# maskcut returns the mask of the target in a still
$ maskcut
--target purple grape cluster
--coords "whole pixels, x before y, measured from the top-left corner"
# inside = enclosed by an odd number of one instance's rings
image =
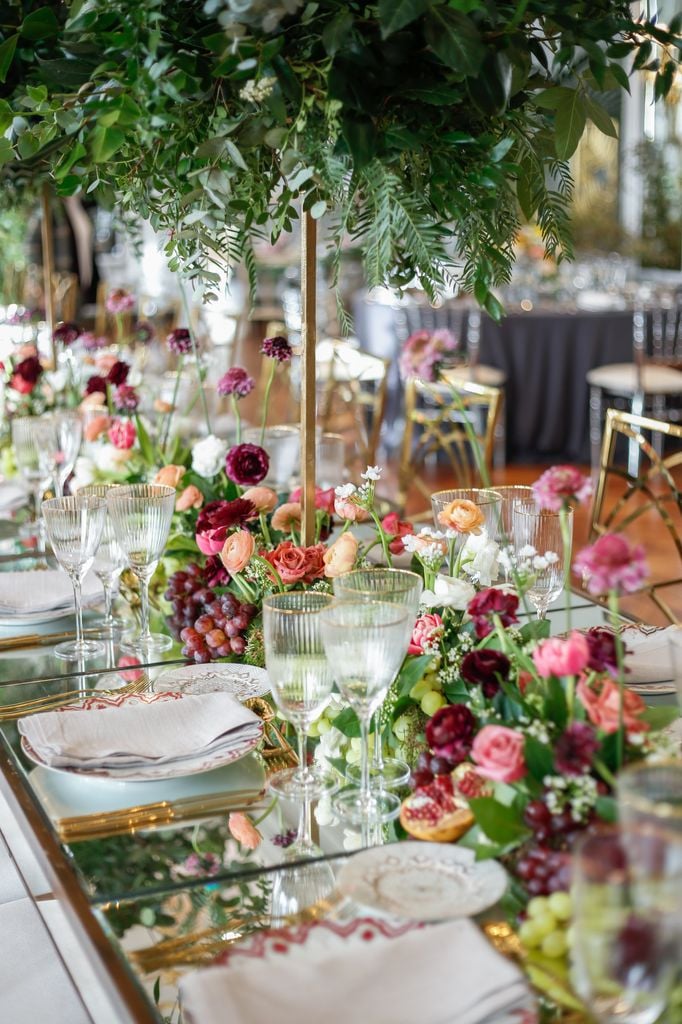
[[[256,606],[241,603],[233,594],[218,594],[206,584],[203,570],[196,563],[191,563],[186,570],[176,572],[169,579],[165,597],[172,605],[173,611],[168,623],[172,635],[183,643],[182,654],[200,664],[208,663],[216,658],[243,654],[246,647],[245,633],[257,611]]]

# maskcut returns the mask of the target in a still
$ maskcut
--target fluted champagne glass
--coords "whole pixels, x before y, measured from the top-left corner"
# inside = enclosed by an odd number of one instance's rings
[[[175,506],[176,493],[174,487],[154,484],[131,484],[113,488],[107,496],[107,506],[113,525],[115,538],[124,555],[129,566],[139,581],[141,604],[141,629],[138,637],[121,645],[124,649],[149,657],[169,649],[172,645],[172,639],[167,634],[151,633],[149,625],[149,583],[165,547]]]
[[[83,434],[83,424],[78,412],[60,411],[52,415],[57,443],[55,452],[56,470],[53,479],[54,479],[57,496],[63,495],[65,484],[73,471],[80,448]]]
[[[342,600],[379,601],[404,607],[408,610],[407,628],[409,633],[408,644],[419,610],[419,604],[423,588],[423,580],[418,574],[408,570],[384,568],[351,571],[334,579],[334,594]],[[399,787],[409,781],[410,769],[407,763],[397,758],[385,758],[383,754],[381,720],[381,707],[374,715],[374,754],[370,771],[371,783],[383,788]],[[359,769],[352,765],[348,770],[348,776],[356,782],[359,778]]]
[[[76,620],[76,640],[56,645],[54,652],[56,656],[68,660],[84,660],[102,653],[105,647],[99,642],[84,638],[82,619],[82,581],[92,565],[103,532],[107,508],[103,498],[75,496],[50,499],[42,503],[42,512],[48,536],[57,561],[70,578],[74,592]]]
[[[112,608],[117,582],[126,564],[126,558],[116,538],[111,514],[108,509],[101,541],[96,553],[92,569],[102,584],[104,592],[104,616],[98,624],[106,636],[110,637],[123,628],[123,622],[114,616]],[[78,491],[78,495],[99,497],[106,500],[117,484],[100,483],[83,486]]]
[[[526,595],[535,608],[538,619],[544,619],[549,605],[558,599],[564,585],[564,563],[565,555],[562,534],[560,513],[538,508],[534,502],[518,501],[513,504],[512,516],[514,545],[518,571],[528,579]],[[573,511],[567,512],[569,530],[572,536],[573,520]]]
[[[17,466],[31,493],[33,505],[33,518],[20,529],[20,536],[26,537],[38,534],[41,549],[43,545],[43,525],[40,512],[43,495],[50,482],[51,472],[40,459],[40,446],[38,436],[42,425],[46,421],[40,416],[27,416],[13,419],[11,425],[11,436]]]
[[[326,658],[321,635],[321,613],[334,602],[330,595],[316,592],[293,591],[267,596],[263,603],[263,621],[265,660],[273,697],[282,717],[293,724],[297,734],[299,764],[297,768],[279,772],[269,778],[269,789],[282,796],[299,801],[307,801],[336,789],[337,783],[335,776],[307,763],[307,733],[310,726],[322,713],[329,702],[333,686],[333,675]]]
[[[378,602],[359,601],[338,601],[322,612],[322,636],[324,647],[337,687],[357,714],[361,732],[361,776],[359,786],[349,784],[339,791],[333,801],[334,810],[342,820],[362,826],[365,836],[373,825],[394,819],[400,812],[400,801],[396,795],[385,790],[372,790],[370,785],[369,730],[371,717],[383,702],[390,686],[397,674],[407,651],[409,636],[408,624],[410,613],[405,606]]]
[[[501,560],[503,567],[505,582],[509,582],[511,575],[511,568],[514,555],[513,532],[513,509],[517,502],[533,502],[533,487],[522,485],[502,485],[495,488],[496,492],[500,494],[501,498],[499,509],[499,518],[497,529],[496,539],[505,558]]]

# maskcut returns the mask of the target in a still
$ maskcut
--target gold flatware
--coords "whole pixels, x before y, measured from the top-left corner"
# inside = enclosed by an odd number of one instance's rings
[[[76,635],[74,631],[64,631],[66,632],[47,634],[28,634],[0,639],[0,651],[7,650],[18,649],[28,647],[49,645],[58,642],[75,638]],[[82,630],[85,635],[101,634],[101,629],[93,627]]]
[[[35,698],[28,700],[0,706],[0,721],[9,720],[47,711],[54,711],[66,705],[75,703],[79,700],[94,697],[113,697],[137,693],[145,690],[148,684],[147,676],[116,688],[104,689],[84,688]]]
[[[107,812],[100,812],[59,819],[54,823],[61,838],[65,843],[137,832],[143,829],[164,827],[178,822],[230,812],[257,809],[253,806],[263,798],[265,791],[252,789],[180,799],[176,801],[165,801]]]

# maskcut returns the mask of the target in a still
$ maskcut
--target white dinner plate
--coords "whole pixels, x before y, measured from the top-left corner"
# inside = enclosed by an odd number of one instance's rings
[[[416,841],[407,841],[366,850],[352,857],[342,868],[338,877],[338,890],[359,904],[411,920],[434,921],[475,915],[496,903],[507,889],[507,873],[499,863],[493,860],[476,861],[473,851],[451,845]]]
[[[26,757],[34,763],[49,771],[85,779],[95,779],[132,783],[144,783],[177,778],[210,771],[238,761],[256,748],[262,739],[262,723],[257,733],[246,737],[231,750],[216,750],[209,753],[199,753],[195,758],[186,758],[179,762],[168,761],[162,764],[153,764],[123,767],[104,767],[97,769],[80,769],[73,767],[48,765],[34,749],[25,736],[21,735],[21,748]],[[171,693],[127,694],[116,697],[96,697],[88,698],[77,704],[67,705],[57,709],[57,713],[84,713],[136,703],[152,703],[158,700],[171,699]],[[176,694],[172,694],[173,699],[182,699]]]
[[[219,691],[228,693],[241,702],[269,694],[271,690],[268,674],[265,669],[238,663],[217,663],[202,665],[191,665],[165,670],[152,682],[153,692],[180,692],[188,694],[202,694]]]

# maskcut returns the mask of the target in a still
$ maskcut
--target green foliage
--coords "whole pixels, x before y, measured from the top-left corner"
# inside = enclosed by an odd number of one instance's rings
[[[291,231],[303,208],[317,218],[330,211],[332,271],[336,274],[342,245],[351,238],[363,249],[368,283],[403,287],[417,278],[431,297],[462,272],[464,285],[494,317],[502,312],[491,290],[509,279],[519,215],[537,215],[549,253],[558,258],[571,253],[567,213],[572,187],[566,164],[588,119],[610,135],[613,127],[593,89],[628,88],[628,65],[656,72],[655,95],[663,98],[671,87],[678,56],[678,30],[632,19],[628,0],[438,0],[245,0],[238,8],[226,0],[80,0],[60,5],[0,1],[0,120],[8,136],[0,141],[0,163],[6,204],[28,185],[47,176],[63,196],[83,192],[149,221],[166,236],[171,267],[214,294],[223,266],[244,261],[254,282],[253,240]]]

